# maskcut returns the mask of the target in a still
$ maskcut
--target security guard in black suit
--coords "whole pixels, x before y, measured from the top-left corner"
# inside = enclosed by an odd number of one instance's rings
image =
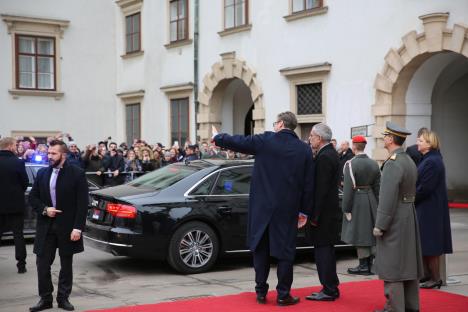
[[[38,304],[30,308],[32,312],[52,308],[52,298],[53,288],[50,269],[55,257],[57,248],[59,251],[61,266],[58,285],[57,298],[58,307],[70,311],[75,309],[68,299],[72,289],[73,277],[72,268],[73,254],[84,251],[81,233],[85,226],[88,202],[88,187],[84,171],[80,168],[70,164],[66,161],[67,149],[65,143],[59,140],[55,140],[50,143],[48,154],[50,166],[39,171],[30,194],[30,202],[37,215],[36,237],[34,247],[34,252],[37,256],[38,281],[40,300]]]
[[[25,200],[24,193],[28,185],[28,177],[25,168],[24,161],[19,159],[15,154],[16,150],[16,140],[10,137],[0,138],[0,198],[7,199],[2,201],[0,205],[0,239],[4,232],[10,229],[13,233],[15,248],[15,256],[17,263],[18,273],[26,273],[26,250],[23,232],[24,224]]]

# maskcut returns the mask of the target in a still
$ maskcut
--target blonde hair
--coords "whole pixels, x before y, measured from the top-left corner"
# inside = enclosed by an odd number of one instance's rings
[[[10,146],[15,145],[16,147],[16,139],[15,139],[11,137],[5,137],[0,139],[0,150],[5,150],[9,148]]]
[[[143,152],[146,151],[149,153],[149,156],[152,161],[154,158],[153,151],[148,147],[145,146],[140,148],[138,156],[141,161],[143,158]]]
[[[440,140],[437,134],[433,131],[423,131],[420,137],[421,137],[429,144],[431,149],[434,150],[440,150]]]

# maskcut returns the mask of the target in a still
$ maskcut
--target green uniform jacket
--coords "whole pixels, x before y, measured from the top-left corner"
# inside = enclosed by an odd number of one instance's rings
[[[342,207],[343,213],[351,213],[353,218],[349,221],[343,216],[341,239],[345,242],[357,246],[375,246],[376,244],[372,231],[375,224],[376,213],[378,202],[380,183],[380,170],[377,162],[371,159],[365,154],[359,154],[345,164],[344,171],[343,194]],[[350,172],[350,167],[352,170],[352,175]],[[352,176],[354,176],[354,182]]]
[[[376,227],[383,231],[383,236],[377,237],[376,262],[376,269],[380,279],[391,282],[420,279],[423,275],[423,266],[422,262],[420,238],[414,203],[414,198],[416,191],[417,169],[412,159],[405,153],[403,149],[399,147],[384,164],[382,174],[376,220]]]

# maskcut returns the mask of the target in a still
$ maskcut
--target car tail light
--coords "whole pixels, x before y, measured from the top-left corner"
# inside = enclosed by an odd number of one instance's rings
[[[106,207],[106,211],[113,216],[122,218],[135,219],[137,214],[137,211],[135,207],[130,205],[111,203],[107,203]]]

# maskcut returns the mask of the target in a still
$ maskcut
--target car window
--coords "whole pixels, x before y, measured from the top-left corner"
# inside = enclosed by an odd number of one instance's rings
[[[189,194],[191,195],[208,195],[210,194],[215,180],[216,180],[217,174],[214,174],[212,175],[201,183],[197,187],[194,191]]]
[[[249,194],[251,177],[252,167],[240,167],[221,171],[219,175],[212,193],[214,195],[234,195]]]
[[[28,175],[29,183],[29,184],[31,187],[37,175],[37,172],[41,169],[47,166],[33,165],[28,165],[30,166],[26,166],[26,171]]]
[[[128,185],[137,186],[144,186],[152,188],[156,190],[161,190],[166,188],[174,184],[196,172],[201,169],[198,167],[188,166],[181,164],[174,164],[156,170],[146,174],[128,183]]]
[[[31,186],[33,185],[34,181],[34,177],[31,169],[29,168],[31,167],[26,167],[26,171],[28,176],[28,185]]]

